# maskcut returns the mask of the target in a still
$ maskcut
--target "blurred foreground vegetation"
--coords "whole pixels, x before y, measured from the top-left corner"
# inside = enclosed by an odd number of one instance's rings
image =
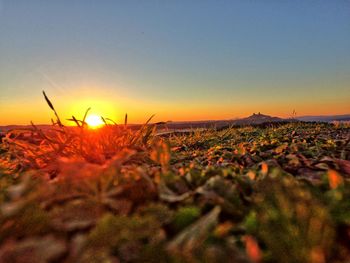
[[[36,128],[9,132],[0,145],[0,262],[253,262],[315,263],[336,262],[350,262],[350,128],[345,125],[294,123],[264,128],[255,127],[231,128],[220,130],[195,131],[182,135],[156,136],[155,125],[146,125],[136,132],[129,130],[127,125],[108,125],[98,130],[90,130],[77,120],[78,127],[71,129],[57,124],[50,130],[44,132]]]

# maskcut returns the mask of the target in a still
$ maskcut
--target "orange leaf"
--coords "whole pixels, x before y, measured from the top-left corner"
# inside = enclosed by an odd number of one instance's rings
[[[230,221],[227,221],[217,226],[214,233],[219,237],[223,237],[227,235],[231,229],[232,229],[233,225]]]
[[[324,263],[326,262],[324,252],[323,254],[322,248],[318,247],[316,247],[311,250],[311,254],[310,257],[311,263]]]
[[[256,240],[253,236],[247,235],[244,238],[246,248],[246,252],[248,256],[254,263],[258,263],[261,262],[261,254],[262,254],[258,244]]]
[[[264,175],[266,175],[268,172],[268,167],[267,163],[263,162],[261,166],[261,170]]]
[[[251,171],[250,170],[247,174],[248,177],[252,180],[253,180],[257,177],[256,176],[255,172]]]
[[[329,184],[331,189],[335,189],[339,186],[343,184],[343,179],[339,173],[337,171],[333,170],[330,169],[328,172],[328,176]]]

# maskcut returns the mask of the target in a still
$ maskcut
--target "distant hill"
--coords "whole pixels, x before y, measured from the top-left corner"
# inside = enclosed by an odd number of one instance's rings
[[[324,122],[342,121],[350,121],[350,114],[346,114],[342,115],[332,115],[308,116],[304,116],[298,117],[295,119],[302,121],[307,121]]]
[[[254,112],[253,115],[252,115],[248,117],[232,121],[235,123],[233,124],[242,125],[246,125],[259,124],[268,123],[279,122],[288,121],[290,120],[280,118],[278,117],[274,117],[267,115],[261,114],[260,112],[256,114]]]
[[[283,122],[288,122],[292,120],[288,119],[285,119],[277,117],[270,116],[259,113],[256,114],[254,113],[250,116],[245,118],[230,120],[203,121],[187,122],[172,122],[167,124],[167,127],[171,129],[177,129],[200,128],[207,128],[211,127],[222,128],[230,126],[234,126],[255,125],[272,123]]]

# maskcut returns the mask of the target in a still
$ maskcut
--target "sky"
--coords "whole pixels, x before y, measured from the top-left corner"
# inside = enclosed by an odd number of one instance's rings
[[[53,115],[44,100],[41,91],[45,90],[63,120],[73,115],[80,119],[87,108],[92,106],[92,112],[121,122],[126,112],[132,123],[144,122],[154,113],[156,121],[168,121],[226,119],[244,117],[256,112],[288,118],[294,110],[300,115],[350,114],[350,0],[344,0],[181,0],[127,0],[0,0],[0,125],[10,124],[49,123]]]

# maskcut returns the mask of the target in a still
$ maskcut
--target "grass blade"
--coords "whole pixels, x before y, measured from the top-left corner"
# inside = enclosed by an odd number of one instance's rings
[[[52,110],[55,111],[53,104],[51,102],[47,96],[45,92],[46,91],[42,91],[42,92],[47,103]]]

